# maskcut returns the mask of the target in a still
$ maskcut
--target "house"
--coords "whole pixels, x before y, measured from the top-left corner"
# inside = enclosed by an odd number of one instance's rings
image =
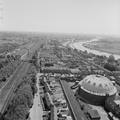
[[[118,103],[119,102],[114,100],[110,98],[108,99],[107,99],[105,103],[105,107],[108,111],[113,113],[113,114],[119,118],[120,118],[120,101],[118,105]]]

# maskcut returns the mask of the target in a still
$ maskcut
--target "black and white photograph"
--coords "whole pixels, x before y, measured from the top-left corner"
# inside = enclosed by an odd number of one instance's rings
[[[0,120],[120,120],[120,0],[0,0]]]

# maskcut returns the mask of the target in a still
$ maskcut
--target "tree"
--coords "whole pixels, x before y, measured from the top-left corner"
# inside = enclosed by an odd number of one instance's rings
[[[20,87],[20,88],[17,93],[19,95],[20,94],[24,96],[27,101],[27,104],[29,108],[33,102],[32,90],[30,85],[28,84],[23,85],[25,86]]]
[[[6,77],[2,77],[2,81],[5,82],[6,81]]]
[[[7,110],[7,114],[5,116],[5,120],[21,120],[25,119],[26,115],[28,112],[27,100],[26,99],[24,96],[25,95],[17,94],[14,96],[14,98],[11,104],[9,105],[9,109]]]
[[[9,112],[10,113],[5,115],[5,120],[24,120],[26,118],[26,114],[29,112],[25,109],[27,108],[23,105],[18,105],[18,107],[17,105],[13,111],[9,111]]]
[[[86,50],[83,52],[87,54],[87,50]]]
[[[25,105],[23,106],[27,107],[27,100],[23,94],[16,94],[12,102],[12,106],[11,104],[12,108],[15,108],[20,105]]]
[[[71,49],[72,48],[68,47],[68,51],[71,51]]]
[[[3,63],[1,61],[0,64],[0,70],[3,66]]]
[[[75,47],[74,50],[73,48],[74,52],[78,52],[78,51]]]
[[[5,116],[5,120],[23,120],[25,119],[27,114],[29,110],[29,109],[33,103],[33,99],[32,90],[30,85],[26,83],[27,84],[22,85],[24,86],[19,87],[18,92],[17,90],[16,94],[13,99],[11,104],[10,104],[8,108],[7,113]]]
[[[31,66],[28,70],[27,74],[25,74],[27,75],[23,77],[21,82],[18,86],[15,91],[15,93],[14,97],[12,101],[9,105],[6,113],[5,114],[5,120],[25,120],[26,118],[27,113],[28,115],[29,110],[33,104],[33,98],[34,94],[37,90],[36,83],[36,76],[35,67]]]
[[[7,57],[9,60],[11,56],[10,55],[9,53],[7,56]]]
[[[110,55],[108,59],[108,63],[109,62],[113,63],[115,60],[114,56],[112,55]]]
[[[104,64],[104,68],[111,71],[116,71],[117,70],[117,66],[110,62],[108,62]]]

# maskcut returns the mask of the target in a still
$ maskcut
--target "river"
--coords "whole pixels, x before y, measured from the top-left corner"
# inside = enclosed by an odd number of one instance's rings
[[[92,39],[88,41],[83,41],[75,43],[74,42],[71,46],[72,48],[72,46],[79,50],[85,51],[85,50],[89,53],[90,52],[97,55],[106,55],[104,56],[108,57],[112,54],[105,52],[103,52],[91,49],[84,47],[83,44],[84,43],[95,41],[98,41],[99,39],[100,38],[95,38],[93,39]],[[116,54],[112,55],[116,58],[114,59],[120,59],[120,55],[114,55]]]

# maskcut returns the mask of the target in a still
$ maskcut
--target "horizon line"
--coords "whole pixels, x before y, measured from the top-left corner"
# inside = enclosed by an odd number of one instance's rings
[[[96,33],[85,33],[71,32],[54,32],[40,31],[25,31],[15,30],[17,31],[13,30],[0,30],[0,32],[14,32],[19,33],[17,32],[24,33],[32,33],[36,34],[34,33],[39,34],[43,33],[46,34],[71,34],[84,35],[93,35],[106,36],[113,36],[120,37],[120,35],[114,34],[102,34],[98,33],[100,34]]]

